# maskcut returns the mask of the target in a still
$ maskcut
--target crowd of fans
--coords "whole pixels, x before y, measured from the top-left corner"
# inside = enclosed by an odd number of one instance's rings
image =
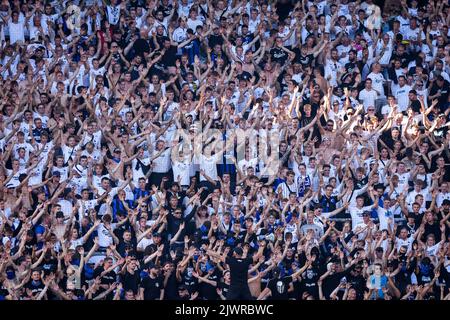
[[[449,300],[450,244],[450,149],[449,118],[450,31],[449,1],[396,1],[382,8],[371,1],[333,0],[121,0],[44,1],[2,0],[0,4],[0,300],[227,300],[232,275],[247,281],[253,299],[338,300]],[[228,256],[237,251],[251,262],[248,274],[231,275]]]

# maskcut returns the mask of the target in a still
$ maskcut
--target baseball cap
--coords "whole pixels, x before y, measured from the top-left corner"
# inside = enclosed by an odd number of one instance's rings
[[[150,270],[153,269],[157,268],[156,267],[156,266],[153,262],[149,262],[146,264],[146,268]]]
[[[209,272],[209,271],[214,269],[215,268],[214,265],[209,262],[207,262],[206,265],[206,271]]]
[[[244,254],[243,253],[243,252],[242,248],[236,247],[238,248],[236,248],[233,250],[235,254],[240,255]]]
[[[54,176],[61,177],[61,173],[58,171],[53,171],[52,175]]]
[[[445,199],[444,201],[443,199],[442,205],[450,205],[450,200],[449,199]]]
[[[4,238],[3,236],[2,243],[4,247],[9,241],[10,241],[12,240],[8,237],[6,235]]]

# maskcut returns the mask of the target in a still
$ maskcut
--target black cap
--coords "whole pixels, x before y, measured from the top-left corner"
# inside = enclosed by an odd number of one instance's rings
[[[156,266],[153,262],[149,262],[146,264],[146,268],[148,268],[150,270],[156,268]]]
[[[370,214],[371,216],[370,211],[364,211],[363,214],[363,216],[370,216]]]
[[[153,232],[152,235],[154,237],[161,237],[161,234],[160,233],[156,231],[157,232]]]
[[[236,247],[238,248],[234,248],[234,250],[233,250],[235,254],[238,254],[236,255],[240,256],[244,253],[243,252],[242,248]]]
[[[449,199],[445,199],[444,201],[443,199],[442,205],[450,205],[450,200]]]

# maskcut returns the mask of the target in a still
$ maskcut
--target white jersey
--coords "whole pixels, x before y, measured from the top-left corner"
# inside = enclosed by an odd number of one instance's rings
[[[104,223],[102,223],[98,226],[97,230],[98,236],[98,242],[100,247],[108,247],[113,244],[113,238],[108,230],[105,228]],[[116,224],[111,224],[111,231],[114,231]]]
[[[174,180],[177,181],[179,176],[180,178],[180,184],[183,186],[188,186],[190,183],[190,170],[191,162],[189,158],[186,158],[181,161],[173,160],[172,161],[172,167]]]
[[[356,206],[351,206],[350,205],[349,210],[352,220],[352,230],[355,230],[358,225],[360,225],[364,224],[363,217],[363,213],[366,211],[371,211],[372,206],[367,206],[359,208]]]

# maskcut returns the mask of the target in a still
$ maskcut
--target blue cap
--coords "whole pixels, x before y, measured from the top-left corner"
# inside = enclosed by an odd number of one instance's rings
[[[214,269],[215,268],[213,264],[212,264],[208,261],[206,264],[206,271],[209,272],[209,271]]]

